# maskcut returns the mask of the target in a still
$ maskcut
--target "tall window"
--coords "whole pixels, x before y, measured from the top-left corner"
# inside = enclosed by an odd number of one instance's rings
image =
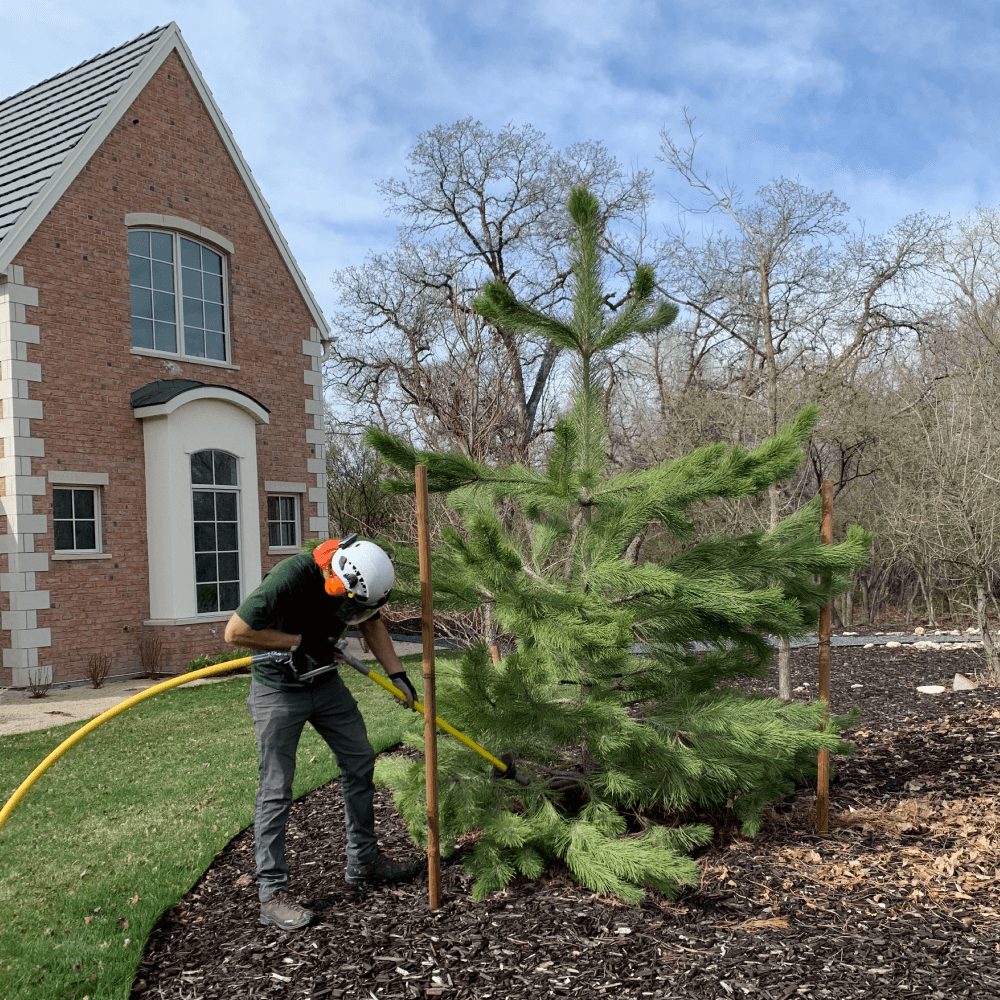
[[[222,256],[205,246],[178,234],[133,229],[128,235],[130,272],[132,341],[134,347],[191,357],[227,361],[227,346],[225,295],[225,273]],[[181,307],[178,311],[176,291],[181,290]]]
[[[100,550],[98,491],[93,488],[53,488],[53,511],[54,547],[56,552],[95,552]]]
[[[191,470],[195,549],[195,578],[198,614],[234,610],[240,605],[240,568],[238,512],[239,502],[237,458],[220,451],[201,451],[191,455]]]
[[[297,496],[271,496],[267,498],[268,512],[269,546],[273,548],[289,548],[298,546],[298,523]]]

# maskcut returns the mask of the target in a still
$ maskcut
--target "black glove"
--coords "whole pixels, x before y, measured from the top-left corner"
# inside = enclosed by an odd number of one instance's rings
[[[335,655],[338,651],[333,638],[314,635],[303,635],[299,643],[291,652],[291,663],[293,671],[297,676],[315,669],[329,665],[335,662]]]
[[[404,672],[397,673],[388,675],[389,679],[406,697],[406,708],[416,711],[414,703],[417,696],[416,691],[412,683]]]

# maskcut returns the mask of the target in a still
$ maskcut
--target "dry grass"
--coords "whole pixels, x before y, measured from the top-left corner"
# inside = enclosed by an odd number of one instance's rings
[[[110,671],[112,662],[110,654],[93,654],[88,658],[87,672],[87,676],[90,680],[94,689],[99,689],[105,681]]]
[[[152,680],[157,680],[163,672],[163,654],[161,641],[153,636],[143,634],[139,640],[139,648],[140,660],[144,673]]]

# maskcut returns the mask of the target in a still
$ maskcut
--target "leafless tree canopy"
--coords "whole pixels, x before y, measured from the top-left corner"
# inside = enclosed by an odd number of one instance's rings
[[[569,245],[565,204],[571,187],[584,183],[599,197],[605,213],[605,241],[626,274],[646,251],[645,208],[650,197],[650,173],[627,173],[599,142],[586,142],[555,151],[531,125],[508,126],[495,133],[469,118],[421,134],[408,159],[407,177],[379,184],[389,214],[402,220],[393,248],[333,276],[343,309],[333,318],[336,340],[326,372],[332,391],[359,425],[375,424],[412,435],[427,445],[458,450],[473,457],[506,460],[524,458],[532,442],[550,426],[549,413],[558,404],[551,387],[559,351],[535,337],[485,325],[470,305],[488,280],[505,281],[522,300],[542,309],[559,311],[567,301]]]

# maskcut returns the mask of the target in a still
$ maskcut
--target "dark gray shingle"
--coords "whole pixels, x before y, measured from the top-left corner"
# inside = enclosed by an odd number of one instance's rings
[[[44,187],[66,157],[85,135],[165,30],[161,27],[74,68],[0,101],[0,241]]]

